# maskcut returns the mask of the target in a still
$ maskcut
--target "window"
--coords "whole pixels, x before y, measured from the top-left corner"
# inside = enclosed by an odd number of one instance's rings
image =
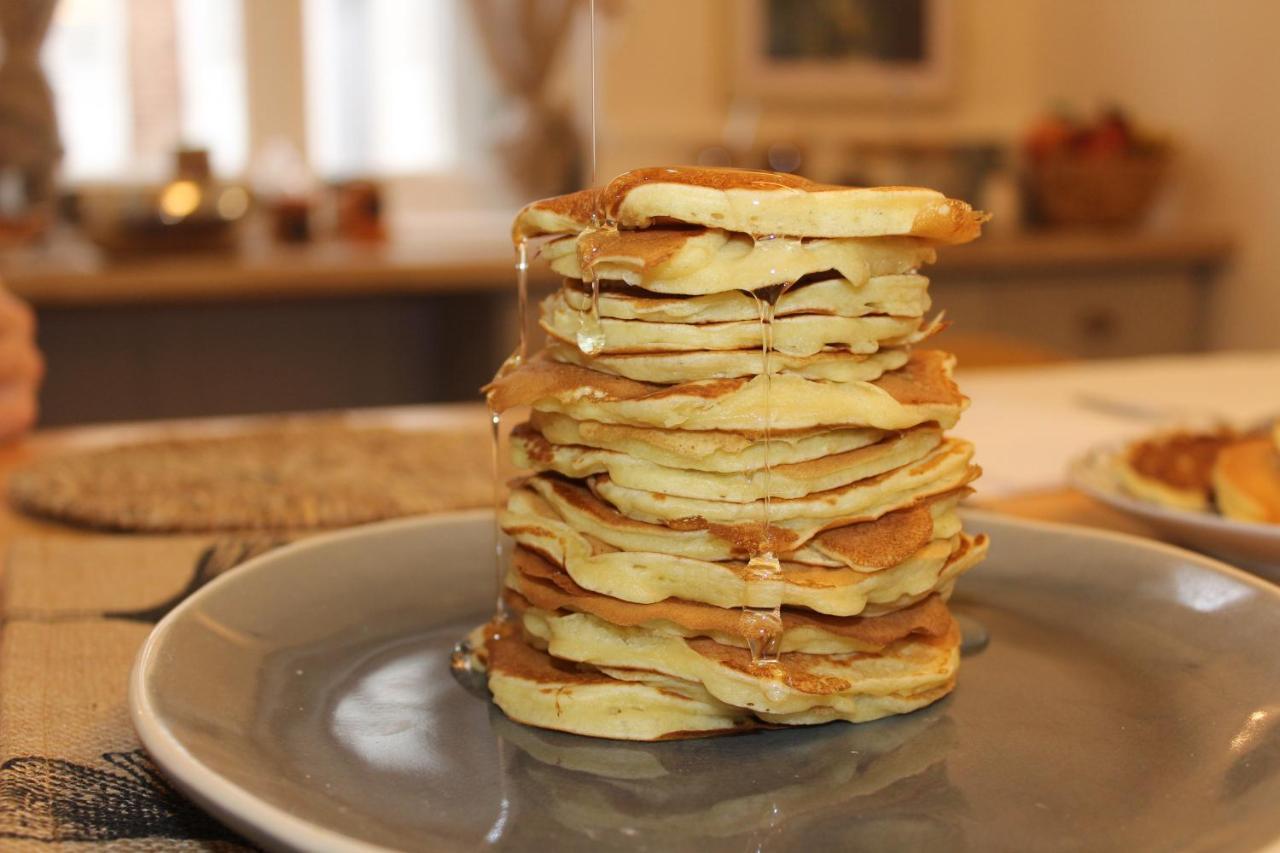
[[[131,159],[130,105],[126,43],[127,17],[124,0],[63,0],[58,6],[45,46],[43,56],[46,72],[54,92],[57,119],[64,149],[63,174],[72,181],[117,177],[128,170]]]
[[[61,0],[42,55],[54,95],[64,150],[63,177],[69,181],[157,179],[169,172],[173,150],[181,145],[208,149],[215,173],[225,177],[244,177],[255,153],[276,140],[254,137],[253,109],[272,120],[258,123],[260,137],[286,135],[319,177],[440,175],[459,163],[461,139],[479,125],[489,94],[482,61],[476,54],[462,0],[111,0]],[[298,83],[282,80],[279,38],[295,39],[305,59]],[[272,34],[255,45],[245,38],[254,29]]]
[[[458,153],[456,19],[460,11],[452,0],[304,0],[304,25],[308,125],[307,142],[312,167],[323,177],[338,178],[354,174],[402,174],[440,171],[454,163]]]
[[[248,117],[246,105],[243,23],[243,4],[238,0],[176,0],[177,55],[181,90],[181,130],[183,144],[209,149],[215,173],[238,176],[245,168],[248,157]]]
[[[64,0],[59,5],[42,56],[54,95],[64,153],[63,175],[69,181],[122,179],[163,174],[170,167],[172,151],[179,145],[208,148],[215,171],[230,176],[244,169],[247,147],[241,0]]]

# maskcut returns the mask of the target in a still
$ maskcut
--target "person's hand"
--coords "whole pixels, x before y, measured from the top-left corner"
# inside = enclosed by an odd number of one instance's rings
[[[38,411],[38,390],[44,374],[44,360],[35,342],[36,321],[32,309],[23,301],[0,287],[0,440],[13,438],[31,428],[36,419]]]

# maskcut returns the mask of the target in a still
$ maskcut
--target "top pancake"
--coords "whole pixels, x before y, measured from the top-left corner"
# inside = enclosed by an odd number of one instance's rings
[[[656,223],[677,222],[752,234],[821,237],[915,236],[946,244],[965,243],[977,237],[986,216],[963,202],[951,199],[933,190],[909,187],[852,188],[821,184],[790,174],[738,169],[690,167],[664,167],[633,170],[620,175],[601,190],[593,189],[536,202],[523,209],[517,217],[512,234],[518,239],[550,234],[577,234],[593,223],[610,223],[622,228],[648,228]]]
[[[1207,510],[1212,496],[1211,476],[1215,461],[1220,451],[1237,439],[1234,432],[1224,428],[1205,432],[1170,432],[1152,436],[1130,444],[1117,460],[1117,473],[1126,489],[1137,497],[1170,507],[1195,510]]]

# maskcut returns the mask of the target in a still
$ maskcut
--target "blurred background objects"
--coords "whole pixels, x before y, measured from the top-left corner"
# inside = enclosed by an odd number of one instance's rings
[[[30,0],[0,3],[0,275],[35,308],[50,368],[42,404],[45,424],[472,399],[516,336],[508,220],[518,205],[592,180],[591,63],[587,0]],[[777,169],[831,182],[931,185],[994,212],[988,238],[947,255],[933,271],[935,300],[962,329],[943,340],[968,366],[1277,346],[1280,324],[1280,247],[1276,243],[1280,166],[1267,147],[1280,132],[1280,60],[1270,44],[1280,9],[1265,0],[1162,2],[1150,0],[595,0],[598,178],[638,166],[678,161]]]

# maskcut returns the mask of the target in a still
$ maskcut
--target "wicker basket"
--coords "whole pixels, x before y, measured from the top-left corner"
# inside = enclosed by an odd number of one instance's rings
[[[1030,194],[1040,216],[1047,224],[1064,226],[1077,225],[1098,225],[1119,226],[1136,224],[1145,213],[1161,184],[1169,159],[1167,150],[1160,149],[1145,152],[1095,157],[1066,154],[1054,156],[1032,163],[1027,176]]]

